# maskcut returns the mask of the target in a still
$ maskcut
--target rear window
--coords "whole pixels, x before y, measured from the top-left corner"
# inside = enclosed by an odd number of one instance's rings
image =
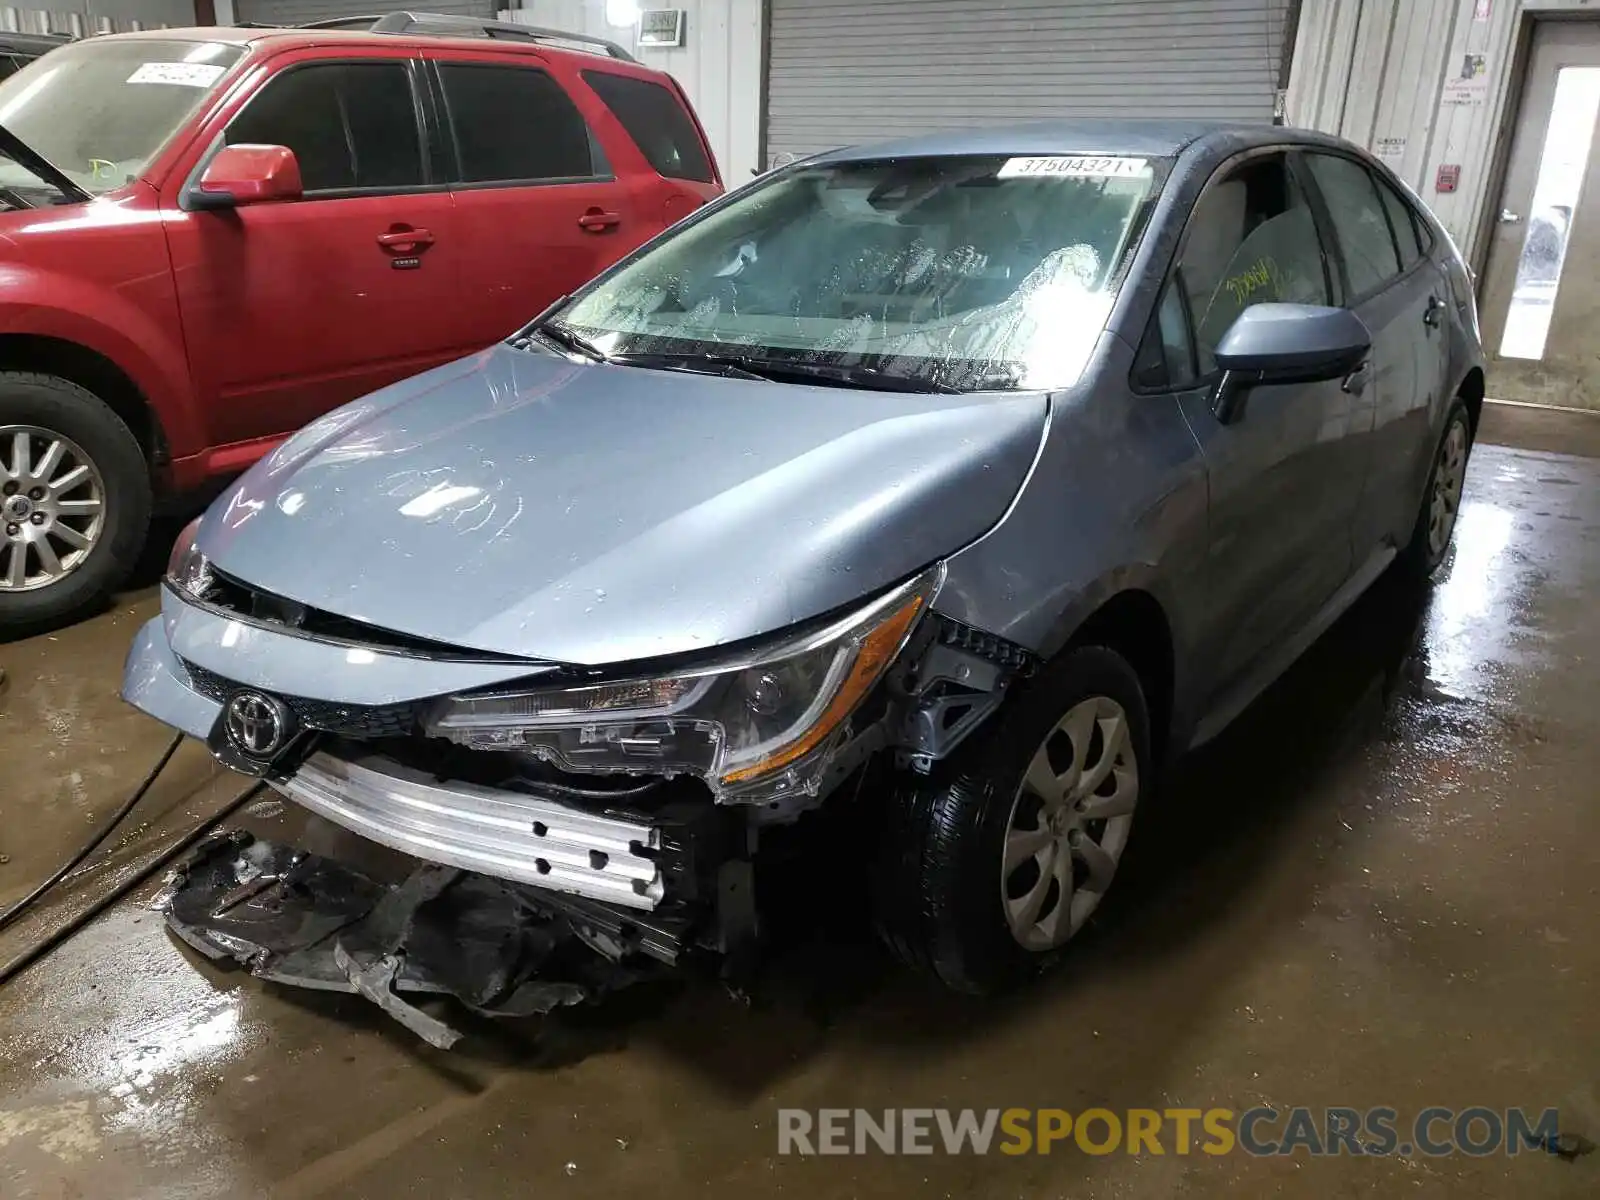
[[[587,127],[576,106],[557,82],[539,69],[484,64],[444,63],[439,67],[451,123],[459,150],[461,180],[468,183],[502,183],[595,177],[598,173]]]
[[[714,172],[693,121],[672,89],[651,81],[599,71],[585,71],[583,77],[618,119],[654,169],[664,177],[707,183],[714,182]]]

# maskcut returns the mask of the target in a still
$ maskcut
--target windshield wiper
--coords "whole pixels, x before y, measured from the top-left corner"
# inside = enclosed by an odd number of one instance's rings
[[[86,202],[92,199],[92,195],[3,125],[0,125],[0,150],[52,187],[59,191],[70,201]]]
[[[615,360],[592,341],[564,323],[553,321],[546,321],[535,328],[533,332],[564,349],[573,351],[596,362],[611,362]]]
[[[873,368],[764,358],[754,356],[708,352],[686,352],[681,354],[661,353],[616,355],[609,360],[616,364],[664,369],[690,370],[779,382],[808,382],[831,386],[911,393],[961,394],[961,389],[935,381],[885,374]]]
[[[612,364],[649,369],[678,371],[751,380],[768,380],[769,376],[749,367],[742,357],[704,353],[630,353],[611,356]]]
[[[0,185],[0,199],[17,211],[37,207],[13,188]]]

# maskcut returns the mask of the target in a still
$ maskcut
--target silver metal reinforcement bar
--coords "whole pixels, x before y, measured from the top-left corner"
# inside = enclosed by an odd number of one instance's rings
[[[664,881],[658,864],[644,852],[660,849],[660,832],[650,825],[596,815],[559,803],[516,792],[481,787],[456,781],[444,783],[378,755],[343,759],[324,752],[312,755],[293,777],[274,786],[289,798],[355,833],[421,859],[636,909],[653,910],[663,899]]]

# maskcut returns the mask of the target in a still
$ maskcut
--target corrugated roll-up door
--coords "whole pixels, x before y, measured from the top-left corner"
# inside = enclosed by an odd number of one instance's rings
[[[769,163],[780,154],[802,155],[843,145],[947,128],[1071,116],[1204,118],[1256,122],[1272,121],[1289,0],[873,0],[770,0],[766,148]]]
[[[341,17],[383,13],[392,10],[383,4],[360,0],[236,0],[235,11],[237,20],[264,24],[295,25]],[[413,10],[494,19],[499,6],[495,0],[430,0]]]

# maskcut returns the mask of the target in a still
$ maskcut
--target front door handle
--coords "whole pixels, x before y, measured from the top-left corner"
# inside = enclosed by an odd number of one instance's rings
[[[608,211],[598,208],[591,208],[578,218],[578,225],[586,231],[595,232],[602,232],[619,226],[622,219],[619,213]]]
[[[1438,329],[1442,324],[1443,316],[1448,304],[1437,296],[1430,296],[1424,316],[1424,322],[1428,327]]]
[[[1363,362],[1343,380],[1342,391],[1352,395],[1360,395],[1365,391],[1371,379],[1371,371],[1370,362]]]
[[[434,235],[426,228],[396,227],[376,237],[377,243],[383,248],[404,255],[412,255],[433,244],[435,240]]]

